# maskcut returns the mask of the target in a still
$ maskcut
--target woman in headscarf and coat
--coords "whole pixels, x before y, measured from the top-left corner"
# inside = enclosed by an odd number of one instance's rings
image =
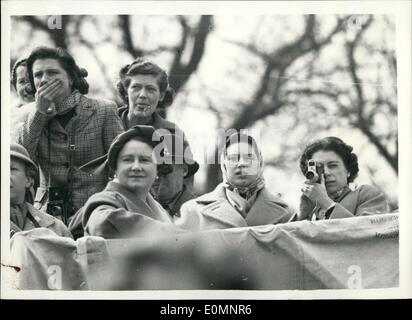
[[[180,213],[174,221],[176,226],[193,231],[208,229],[221,229],[283,223],[288,222],[294,212],[292,208],[281,199],[270,193],[266,187],[263,175],[263,159],[255,140],[252,136],[241,133],[234,133],[227,138],[221,157],[221,168],[224,181],[218,185],[215,190],[183,204]]]

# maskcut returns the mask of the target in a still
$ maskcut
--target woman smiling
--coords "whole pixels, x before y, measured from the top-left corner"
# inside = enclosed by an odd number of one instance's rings
[[[94,235],[106,238],[122,238],[136,235],[137,229],[144,225],[157,226],[154,220],[166,223],[171,223],[168,213],[154,200],[149,191],[157,176],[157,157],[153,149],[160,143],[161,138],[157,136],[153,127],[147,126],[135,126],[116,137],[109,150],[106,161],[100,167],[108,165],[114,172],[114,179],[108,183],[105,190],[92,196],[85,204],[82,215],[82,223],[86,235]],[[104,158],[100,158],[87,165],[95,168],[98,163],[104,161]],[[103,169],[98,167],[95,172]]]

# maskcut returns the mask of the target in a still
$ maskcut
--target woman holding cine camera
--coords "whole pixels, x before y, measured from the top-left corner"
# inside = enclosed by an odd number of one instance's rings
[[[39,47],[31,52],[27,60],[27,67],[30,83],[35,92],[34,108],[30,110],[24,123],[18,132],[17,142],[24,146],[32,159],[40,166],[40,185],[36,192],[35,207],[60,218],[67,225],[69,219],[85,202],[91,195],[102,190],[106,184],[108,177],[107,173],[92,177],[80,171],[78,167],[96,158],[106,154],[114,138],[125,130],[117,113],[116,103],[105,100],[92,99],[85,96],[88,92],[89,86],[86,80],[87,71],[77,65],[73,57],[67,52],[60,48]]]
[[[315,220],[345,218],[349,217],[385,213],[389,212],[389,206],[382,192],[369,185],[363,185],[353,190],[349,187],[349,183],[353,182],[359,172],[357,155],[351,151],[354,149],[337,137],[327,137],[309,144],[305,149],[300,159],[300,169],[307,179],[301,189],[302,193],[301,199],[300,210],[297,216],[297,220]]]

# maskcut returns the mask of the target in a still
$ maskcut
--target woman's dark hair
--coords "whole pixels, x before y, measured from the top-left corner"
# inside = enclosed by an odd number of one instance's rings
[[[30,83],[32,87],[36,90],[34,84],[33,72],[32,68],[35,61],[39,59],[53,59],[57,60],[63,69],[67,72],[69,76],[73,81],[73,90],[76,89],[83,94],[87,94],[89,89],[89,85],[85,78],[88,74],[87,70],[79,67],[76,63],[74,59],[68,52],[61,48],[38,47],[32,51],[27,60],[27,65]]]
[[[353,182],[357,176],[359,171],[358,163],[358,159],[355,153],[352,152],[353,148],[352,146],[348,145],[340,139],[336,137],[328,137],[321,139],[317,140],[307,146],[306,147],[300,159],[300,169],[304,175],[307,170],[307,161],[311,159],[314,153],[318,151],[332,151],[339,155],[349,173],[348,183]]]
[[[126,105],[128,105],[128,98],[127,91],[129,84],[130,86],[131,78],[129,77],[136,75],[151,75],[157,78],[159,89],[161,94],[164,94],[164,98],[159,102],[157,107],[163,108],[167,107],[171,105],[173,101],[174,91],[169,85],[168,76],[166,72],[156,64],[152,62],[142,58],[138,58],[132,62],[122,67],[119,72],[119,80],[115,83],[120,96]]]
[[[11,82],[15,90],[17,90],[16,86],[17,84],[17,70],[19,66],[28,68],[27,67],[27,60],[28,59],[25,58],[17,60],[12,69],[11,76]]]

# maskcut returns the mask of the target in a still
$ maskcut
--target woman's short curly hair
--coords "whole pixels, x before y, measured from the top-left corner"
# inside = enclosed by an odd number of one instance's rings
[[[307,162],[312,158],[314,153],[318,151],[332,151],[339,155],[349,173],[348,183],[353,182],[358,175],[359,170],[358,163],[358,159],[356,154],[351,151],[353,151],[353,147],[347,144],[340,139],[336,137],[330,136],[332,137],[327,137],[317,140],[306,146],[300,159],[300,169],[304,175],[307,170]]]
[[[18,67],[26,67],[27,69],[27,60],[28,59],[25,58],[17,60],[12,69],[11,76],[11,83],[13,86],[15,90],[17,90],[17,86],[16,88],[17,82],[17,71]]]
[[[63,69],[67,72],[69,76],[73,81],[73,90],[77,89],[81,94],[87,94],[89,89],[89,85],[85,78],[88,74],[87,70],[78,66],[75,61],[73,57],[65,50],[61,48],[38,47],[32,51],[27,60],[27,64],[30,84],[35,91],[33,72],[32,68],[35,61],[39,59],[53,59],[57,60]]]
[[[150,61],[143,58],[138,58],[132,62],[122,67],[119,72],[119,78],[116,84],[117,89],[120,96],[126,105],[128,105],[128,99],[127,90],[130,84],[131,80],[131,76],[138,75],[151,75],[157,77],[158,84],[159,88],[161,94],[164,94],[164,98],[159,102],[157,107],[164,108],[169,106],[172,104],[174,96],[174,91],[169,85],[168,76],[165,70],[164,70],[156,64]]]

